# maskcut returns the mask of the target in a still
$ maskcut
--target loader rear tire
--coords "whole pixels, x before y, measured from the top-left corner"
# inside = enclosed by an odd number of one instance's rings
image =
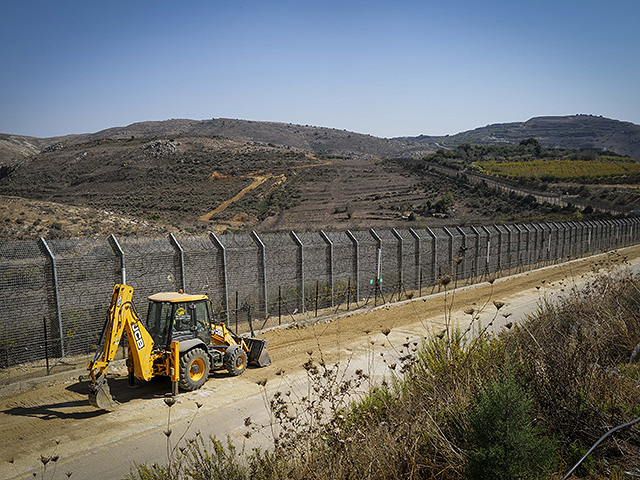
[[[201,348],[195,348],[180,356],[179,386],[186,391],[191,391],[199,389],[208,379],[210,368],[209,356]]]
[[[242,347],[238,346],[238,347],[231,349],[228,348],[224,356],[224,365],[227,370],[230,374],[234,376],[238,376],[242,374],[245,370],[247,365],[247,355]]]

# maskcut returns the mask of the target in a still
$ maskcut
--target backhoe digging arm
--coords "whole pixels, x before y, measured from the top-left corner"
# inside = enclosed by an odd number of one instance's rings
[[[152,378],[152,370],[151,353],[153,346],[153,340],[143,324],[137,317],[134,311],[132,302],[133,288],[126,285],[115,285],[113,292],[107,320],[93,360],[88,364],[88,369],[91,380],[89,398],[91,404],[99,408],[110,408],[113,403],[106,377],[109,364],[114,358],[124,331],[128,336],[130,352],[136,377],[146,380]]]

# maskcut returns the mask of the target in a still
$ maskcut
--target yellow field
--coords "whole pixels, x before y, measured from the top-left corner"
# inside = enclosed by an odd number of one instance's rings
[[[530,177],[544,177],[562,180],[568,180],[582,178],[601,178],[634,175],[640,174],[640,164],[633,162],[594,160],[573,160],[561,159],[545,160],[541,160],[499,162],[491,160],[474,162],[474,166],[486,173],[507,178]]]

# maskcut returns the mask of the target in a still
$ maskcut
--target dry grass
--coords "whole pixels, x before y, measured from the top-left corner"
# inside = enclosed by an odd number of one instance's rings
[[[477,336],[460,330],[424,339],[422,345],[405,344],[397,364],[389,365],[390,380],[375,386],[357,400],[353,400],[358,389],[370,380],[364,371],[348,374],[348,366],[330,365],[310,357],[305,365],[310,387],[304,396],[281,391],[270,397],[264,388],[266,406],[270,412],[274,445],[273,450],[238,456],[234,446],[216,442],[190,441],[185,451],[188,456],[176,458],[189,467],[173,469],[182,476],[160,477],[150,475],[148,469],[140,469],[136,478],[222,478],[220,470],[205,469],[207,462],[216,457],[235,478],[344,479],[460,479],[467,478],[470,453],[475,446],[470,442],[470,415],[475,401],[504,378],[517,383],[516,390],[525,393],[535,435],[550,439],[559,451],[559,458],[554,477],[559,479],[592,444],[609,429],[640,415],[640,368],[628,361],[640,339],[640,280],[627,273],[616,276],[600,276],[594,284],[556,305],[542,300],[538,312],[528,320],[497,335],[490,335],[486,326],[476,325]],[[623,472],[637,467],[640,454],[638,431],[636,426],[605,441],[579,472],[582,478],[622,478]],[[533,463],[530,470],[520,478],[539,478],[547,476]],[[487,301],[481,309],[494,310],[494,320],[502,305]],[[247,418],[248,435],[258,427]],[[475,323],[479,313],[468,309]],[[211,476],[190,474],[207,470]]]

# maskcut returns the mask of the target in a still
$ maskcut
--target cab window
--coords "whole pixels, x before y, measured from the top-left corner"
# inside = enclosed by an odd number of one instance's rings
[[[210,324],[208,311],[206,301],[201,301],[196,303],[195,304],[196,325],[197,331],[206,331],[210,328]]]
[[[169,303],[150,302],[147,317],[147,328],[154,341],[154,345],[165,345],[168,343],[169,329],[171,322],[173,306]]]
[[[190,304],[182,302],[174,304],[175,312],[174,331],[191,331],[193,328],[193,319],[192,317],[193,311],[189,308]]]

